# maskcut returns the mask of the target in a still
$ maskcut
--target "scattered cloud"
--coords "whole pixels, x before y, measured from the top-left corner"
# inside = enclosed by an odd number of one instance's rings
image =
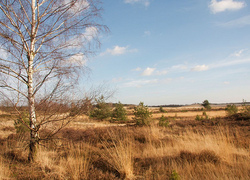
[[[164,75],[168,73],[168,71],[167,70],[163,70],[161,71],[156,71],[156,75]]]
[[[144,76],[151,76],[155,70],[155,68],[148,68],[150,67],[147,68],[143,71],[141,75]]]
[[[114,78],[113,77],[112,82],[117,83],[122,81],[124,79],[120,77],[118,78]]]
[[[144,5],[146,7],[148,7],[150,4],[150,0],[124,0],[124,3],[129,4],[133,4],[138,3]]]
[[[219,23],[218,25],[224,27],[243,27],[249,25],[250,25],[250,15],[249,15],[233,20],[223,23]]]
[[[230,66],[237,65],[241,64],[250,63],[250,58],[245,58],[247,59],[240,59],[228,61],[224,61],[218,62],[214,64],[212,64],[208,67],[213,68],[217,68]]]
[[[0,60],[2,58],[3,59],[7,59],[8,55],[7,51],[6,51],[2,48],[0,46]]]
[[[61,3],[64,5],[70,6],[70,8],[68,12],[71,13],[75,13],[79,11],[79,10],[84,8],[88,9],[89,7],[89,2],[86,0],[81,0],[75,1],[75,2],[72,7],[72,1],[70,0],[65,0]]]
[[[154,84],[158,83],[158,79],[154,79],[150,80],[133,80],[129,82],[123,84],[124,87],[141,87],[147,85]]]
[[[198,65],[194,67],[190,70],[193,71],[205,71],[209,69],[210,68],[206,65]]]
[[[92,26],[93,27],[87,27],[85,31],[84,36],[88,41],[90,41],[94,38],[97,37],[98,33],[98,29],[96,27]]]
[[[183,70],[187,69],[187,66],[183,64],[177,64],[179,65],[175,65],[170,68],[173,70]]]
[[[149,31],[144,31],[144,36],[150,36],[151,34],[151,32]]]
[[[231,56],[237,57],[241,57],[244,51],[246,51],[246,49],[242,49],[242,50],[237,51],[232,54]]]
[[[245,3],[241,1],[227,0],[223,0],[219,1],[215,0],[211,0],[209,7],[212,13],[217,14],[215,13],[223,12],[229,10],[237,10],[241,9],[247,5]]]
[[[139,67],[136,68],[131,70],[134,71],[139,71],[143,70]]]
[[[164,84],[167,84],[173,81],[173,79],[171,78],[167,78],[160,81]]]
[[[82,66],[86,64],[87,60],[86,62],[86,58],[84,54],[83,53],[80,53],[76,54],[70,57],[69,61],[66,61],[71,64],[78,65]]]
[[[91,41],[97,37],[99,32],[97,28],[93,26],[86,28],[84,34],[83,32],[80,36],[76,36],[72,37],[69,41],[66,42],[69,44],[69,48],[67,49],[72,49],[76,48],[78,49],[82,47],[83,45],[83,44],[87,43],[91,43]]]
[[[130,52],[130,53],[139,51],[136,49],[129,49],[129,46],[122,47],[117,45],[118,46],[115,46],[111,49],[108,48],[105,52],[101,53],[101,56],[108,54],[110,54],[114,56],[119,55],[120,55]]]

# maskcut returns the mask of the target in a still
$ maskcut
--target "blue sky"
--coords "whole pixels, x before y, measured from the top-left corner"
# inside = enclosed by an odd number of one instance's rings
[[[111,101],[117,102],[137,104],[141,101],[148,105],[179,104],[185,104],[200,103],[206,99],[211,103],[240,102],[244,99],[250,101],[250,0],[190,0],[186,1],[150,0],[105,0],[102,5],[104,10],[102,14],[103,23],[109,27],[111,33],[102,35],[101,40],[102,45],[95,57],[90,59],[87,64],[91,71],[90,77],[87,82],[83,82],[83,84],[93,83],[95,85],[106,83],[112,89],[116,89],[116,92]]]

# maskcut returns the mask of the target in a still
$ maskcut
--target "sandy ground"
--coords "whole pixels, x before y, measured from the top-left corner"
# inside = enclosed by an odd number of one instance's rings
[[[162,116],[163,115],[167,117],[189,117],[189,118],[193,117],[195,118],[198,114],[199,116],[203,115],[203,112],[201,111],[192,111],[190,112],[178,112],[162,113],[155,113],[153,114],[153,118],[158,118]],[[219,110],[221,111],[209,111],[205,113],[209,116],[207,117],[222,117],[226,116],[226,112],[223,110]]]

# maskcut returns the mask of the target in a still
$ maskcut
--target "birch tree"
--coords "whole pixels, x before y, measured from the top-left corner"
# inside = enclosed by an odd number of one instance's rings
[[[29,152],[28,160],[33,162],[37,143],[40,141],[39,132],[40,127],[46,123],[44,118],[43,120],[37,120],[36,107],[36,102],[41,96],[42,92],[47,95],[42,98],[50,98],[56,94],[55,92],[62,92],[68,89],[71,85],[76,84],[80,73],[84,70],[86,59],[93,51],[91,51],[99,46],[98,34],[109,29],[100,23],[100,16],[101,10],[99,0],[0,0],[0,82],[1,92],[7,96],[14,96],[16,108],[21,99],[27,102],[29,113],[29,123],[28,127],[30,131]]]

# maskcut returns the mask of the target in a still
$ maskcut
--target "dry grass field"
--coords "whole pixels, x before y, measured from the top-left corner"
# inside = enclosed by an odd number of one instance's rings
[[[0,179],[94,179],[115,179],[162,180],[168,179],[199,180],[230,179],[234,180],[243,179],[250,180],[250,119],[239,119],[231,117],[227,117],[224,108],[214,108],[210,111],[206,111],[208,118],[199,121],[195,120],[197,115],[202,116],[204,112],[198,109],[181,107],[183,108],[164,108],[167,112],[161,114],[157,108],[150,108],[153,113],[152,125],[143,127],[133,125],[133,123],[123,124],[117,124],[106,122],[98,122],[91,120],[86,116],[79,116],[74,120],[64,129],[59,132],[56,138],[51,141],[42,143],[38,148],[36,162],[29,164],[27,160],[28,151],[27,147],[28,135],[20,135],[16,134],[12,118],[6,112],[0,111]],[[163,115],[170,118],[168,127],[158,127],[159,118]],[[49,130],[43,129],[40,134],[48,133]],[[128,111],[131,120],[133,114]]]

